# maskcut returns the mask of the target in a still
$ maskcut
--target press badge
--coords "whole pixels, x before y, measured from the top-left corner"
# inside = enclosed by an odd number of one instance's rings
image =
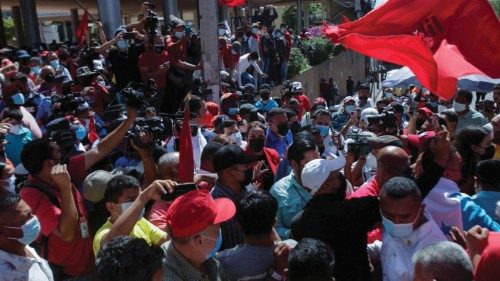
[[[86,219],[82,218],[81,222],[80,223],[80,230],[82,238],[84,239],[89,237],[89,232],[88,225]]]

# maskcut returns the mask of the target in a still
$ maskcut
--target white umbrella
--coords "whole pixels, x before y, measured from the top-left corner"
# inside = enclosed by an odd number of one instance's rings
[[[458,84],[460,88],[465,89],[472,91],[477,91],[490,92],[492,91],[495,84],[499,84],[500,83],[500,79],[493,79],[486,76],[480,75],[468,75],[459,79]]]
[[[420,85],[420,84],[411,70],[407,67],[403,67],[403,68],[392,70],[388,72],[386,78],[382,84],[383,87],[407,87],[413,84],[414,85]]]

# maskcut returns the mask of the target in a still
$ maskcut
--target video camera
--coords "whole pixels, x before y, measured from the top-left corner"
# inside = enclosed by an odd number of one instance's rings
[[[68,94],[61,98],[57,97],[58,96],[53,96],[53,101],[52,99],[53,104],[56,103],[60,103],[60,111],[64,113],[68,112],[72,112],[76,110],[79,106],[85,103],[85,100],[81,97],[79,93],[70,93],[72,94]]]
[[[154,42],[154,38],[155,38],[158,27],[159,20],[158,19],[157,14],[154,10],[156,7],[155,3],[149,3],[149,8],[146,13],[144,19],[144,30],[145,30],[148,37],[149,42],[152,43]]]
[[[183,118],[183,114],[181,113],[171,114],[163,113],[159,113],[159,114],[163,119],[164,124],[165,128],[165,135],[170,137],[175,135],[174,134],[174,129],[179,135],[180,133],[182,128]],[[191,134],[193,137],[197,135],[198,130],[198,126],[197,125],[190,122],[190,128]],[[196,114],[191,112],[191,118],[196,118],[197,116]]]
[[[164,123],[163,118],[159,117],[154,117],[146,118],[138,117],[134,122],[130,130],[127,132],[127,136],[133,140],[134,144],[141,148],[148,148],[150,145],[152,143],[157,143],[162,141],[166,131]],[[152,137],[152,141],[151,143],[145,143],[141,141],[140,132],[151,133]]]
[[[125,102],[128,106],[136,108],[141,108],[147,105],[148,101],[157,93],[157,89],[156,84],[154,79],[150,79],[145,83],[130,82],[127,87],[122,90],[122,94]]]
[[[392,108],[386,107],[381,114],[376,115],[368,116],[368,127],[372,132],[377,133],[385,133],[389,132],[393,130],[397,130],[397,123],[395,114]]]
[[[370,136],[370,134],[366,134],[362,132],[360,133],[348,134],[346,138],[354,141],[349,141],[347,144],[348,151],[353,153],[357,160],[360,156],[364,155],[368,155],[371,152],[372,148],[368,142],[368,140]]]

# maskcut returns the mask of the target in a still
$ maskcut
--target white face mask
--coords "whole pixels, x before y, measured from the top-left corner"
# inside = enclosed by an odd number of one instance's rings
[[[242,136],[240,132],[239,131],[234,133],[230,136],[230,139],[234,142],[239,146],[241,146],[242,142]]]
[[[454,101],[453,104],[453,108],[455,111],[456,112],[461,112],[466,110],[467,109],[467,105]]]
[[[21,125],[17,124],[18,125],[12,125],[9,131],[9,133],[13,134],[14,135],[18,135],[21,128]]]
[[[438,109],[437,110],[439,114],[445,110],[449,109],[445,106],[443,105],[438,105]]]
[[[226,29],[218,29],[218,32],[219,36],[222,36],[226,34]]]
[[[365,165],[373,169],[374,167],[376,170],[377,166],[377,158],[371,153],[369,153],[366,158],[366,160]]]
[[[120,204],[122,211],[121,215],[125,213],[127,209],[131,208],[129,207],[133,204],[133,200],[132,202],[125,202]],[[141,213],[139,219],[143,217],[145,212],[144,207],[141,211]]]

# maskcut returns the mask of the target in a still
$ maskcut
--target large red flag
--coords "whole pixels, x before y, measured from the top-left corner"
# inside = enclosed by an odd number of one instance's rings
[[[89,130],[88,135],[88,139],[91,144],[92,144],[97,140],[99,139],[99,136],[96,130],[94,117],[92,114],[89,119],[89,123],[88,128]]]
[[[179,172],[178,179],[180,183],[193,182],[194,178],[194,163],[192,143],[191,139],[190,118],[190,112],[188,108],[184,108],[184,114],[183,121],[180,135],[179,148],[179,152],[181,161],[179,161]]]
[[[497,52],[500,41],[500,22],[487,0],[415,0],[411,1],[401,0],[390,0],[383,5],[372,11],[359,20],[330,27],[325,27],[324,33],[335,43],[343,43],[349,48],[355,49],[359,52],[368,55],[367,50],[375,46],[363,46],[363,40],[369,37],[377,37],[379,44],[397,45],[396,37],[403,39],[397,49],[385,48],[392,52],[410,53],[413,46],[404,43],[406,37],[422,37],[428,49],[433,53],[438,72],[433,69],[426,69],[430,73],[427,78],[422,76],[422,72],[418,74],[415,71],[417,61],[407,61],[405,56],[393,57],[388,61],[409,66],[423,85],[440,95],[449,97],[451,89],[456,87],[452,81],[457,79],[461,73],[483,73],[493,78],[500,77],[500,57]],[[441,93],[435,88],[423,81],[441,81],[442,77],[447,77],[446,83],[440,85],[438,89],[445,92]],[[344,38],[353,34],[358,34],[355,46],[350,46],[351,39]],[[463,68],[451,72],[450,61]],[[380,58],[386,55],[377,53],[374,57]],[[373,40],[365,40],[366,45]],[[428,54],[420,54],[428,59]],[[439,72],[439,76],[430,76]],[[382,45],[376,48],[384,49]],[[432,84],[437,88],[437,84]],[[425,65],[426,61],[421,64]]]
[[[219,4],[222,5],[224,5],[230,7],[244,6],[246,5],[246,1],[244,0],[219,0]]]
[[[83,15],[77,28],[75,31],[77,39],[80,44],[85,40],[85,34],[88,30],[88,14],[86,11]]]

